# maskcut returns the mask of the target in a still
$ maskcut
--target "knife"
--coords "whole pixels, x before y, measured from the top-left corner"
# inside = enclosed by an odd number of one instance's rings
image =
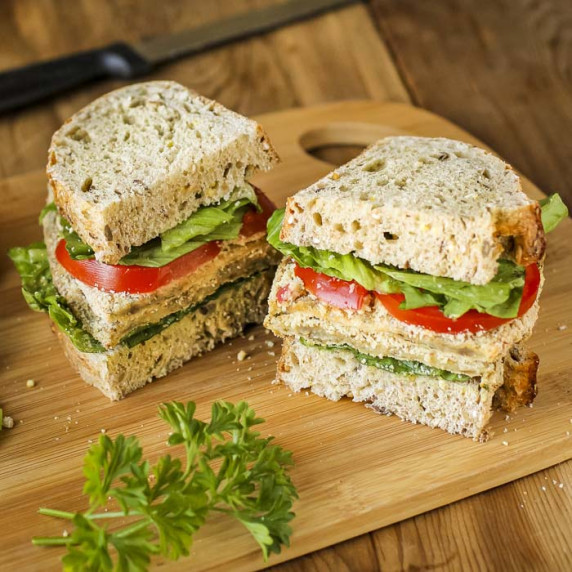
[[[289,0],[283,3],[255,11],[242,14],[196,28],[169,35],[161,36],[142,41],[134,45],[116,43],[102,48],[81,52],[54,60],[42,62],[0,73],[0,113],[17,109],[89,82],[106,78],[132,79],[147,74],[160,64],[169,62],[186,55],[202,52],[218,46],[273,30],[285,25],[300,21],[336,8],[356,3],[361,0]]]

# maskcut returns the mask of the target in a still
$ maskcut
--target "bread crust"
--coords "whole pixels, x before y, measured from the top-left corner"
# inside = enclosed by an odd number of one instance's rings
[[[539,363],[539,357],[533,352],[520,345],[515,345],[509,352],[504,360],[504,373],[503,384],[497,391],[494,398],[493,405],[498,408],[508,412],[514,412],[518,407],[530,405],[534,400],[537,394],[537,374]]]
[[[541,219],[541,209],[539,203],[533,203],[507,215],[502,214],[496,221],[496,234],[499,240],[506,245],[504,254],[518,265],[524,266],[542,261],[545,252],[546,241]]]

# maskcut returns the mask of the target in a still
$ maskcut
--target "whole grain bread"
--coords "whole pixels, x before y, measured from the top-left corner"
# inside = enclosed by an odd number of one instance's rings
[[[380,302],[375,297],[359,311],[342,310],[322,302],[305,290],[303,283],[293,272],[294,264],[285,259],[279,266],[269,299],[269,312],[264,325],[280,337],[294,336],[308,338],[316,343],[336,345],[347,344],[362,352],[380,357],[389,356],[399,359],[415,360],[437,368],[470,375],[480,375],[487,365],[506,355],[510,348],[528,338],[531,334],[538,315],[538,302],[523,316],[510,321],[492,330],[474,333],[446,334],[435,333],[426,328],[407,324],[391,316]],[[280,289],[282,293],[279,301],[276,294]]]
[[[266,302],[273,273],[267,270],[241,282],[214,300],[210,301],[145,342],[130,348],[124,345],[119,345],[103,353],[84,353],[79,351],[63,333],[57,331],[69,361],[87,383],[96,387],[110,399],[117,400],[148,383],[166,375],[190,359],[213,349],[215,345],[239,334],[248,323],[261,323],[266,311]]]
[[[523,266],[542,259],[545,243],[539,205],[523,193],[519,178],[510,166],[492,154],[468,144],[450,139],[400,136],[381,139],[354,159],[288,199],[281,235],[281,240],[300,246],[310,246],[343,254],[351,253],[372,263],[384,263],[437,276],[443,276],[476,284],[487,284],[496,275],[498,258],[502,255]]]
[[[54,284],[88,332],[107,348],[115,346],[124,337],[137,328],[156,322],[173,313],[198,304],[224,284],[276,266],[279,256],[266,241],[264,232],[223,242],[218,256],[202,265],[192,273],[171,282],[150,293],[137,294],[105,292],[75,279],[59,264],[55,256],[55,249],[59,240],[58,214],[51,212],[43,218],[44,235]]]
[[[104,95],[75,114],[53,135],[49,151],[47,173],[57,206],[83,240],[93,248],[97,259],[106,263],[116,263],[134,246],[141,245],[189,217],[198,208],[227,198],[232,191],[258,170],[268,170],[279,158],[260,125],[174,82],[156,81],[131,85]]]
[[[407,421],[440,428],[454,434],[459,434],[481,441],[488,439],[487,425],[493,413],[495,396],[501,387],[510,387],[512,369],[505,367],[504,359],[497,360],[490,369],[471,381],[457,382],[426,376],[407,376],[391,373],[362,363],[349,352],[342,350],[326,350],[305,345],[291,337],[285,338],[277,372],[277,381],[284,383],[295,392],[308,389],[335,402],[344,397],[349,397],[358,402],[362,402],[375,411],[389,415],[394,414]]]

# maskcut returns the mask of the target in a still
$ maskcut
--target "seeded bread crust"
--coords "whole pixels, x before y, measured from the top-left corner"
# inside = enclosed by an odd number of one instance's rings
[[[84,381],[96,387],[111,400],[118,400],[133,391],[169,373],[190,359],[213,349],[215,345],[239,334],[247,324],[262,322],[267,307],[266,302],[272,278],[272,272],[264,272],[249,279],[175,323],[149,340],[131,348],[121,345],[102,353],[84,353],[77,350],[67,336],[56,330],[67,357]]]
[[[539,364],[539,358],[535,353],[528,350],[523,345],[518,345],[513,347],[505,358],[504,365],[504,379],[503,384],[496,392],[494,398],[493,405],[508,412],[514,412],[518,407],[530,405],[534,400],[537,394],[537,372]]]
[[[364,353],[382,357],[387,356],[418,361],[437,368],[470,375],[480,375],[487,365],[506,355],[510,348],[528,338],[531,334],[538,315],[538,300],[523,317],[512,320],[493,330],[475,333],[445,334],[435,333],[425,328],[406,324],[392,317],[377,299],[372,299],[372,306],[366,305],[359,311],[342,310],[324,303],[305,290],[303,283],[293,272],[294,264],[284,259],[278,268],[269,299],[269,312],[264,325],[280,337],[292,336],[303,337],[321,344],[347,344]],[[276,293],[281,289],[286,292],[278,301]]]
[[[468,144],[443,138],[405,137],[387,137],[374,144],[353,160],[288,199],[281,235],[281,240],[300,246],[310,246],[343,254],[351,253],[372,263],[385,263],[437,276],[444,276],[476,284],[486,284],[496,275],[498,258],[503,254],[521,265],[539,261],[544,253],[545,241],[538,203],[526,197],[522,190],[519,178],[510,166],[490,153]]]
[[[240,186],[256,171],[270,169],[278,160],[278,156],[260,125],[174,82],[158,81],[131,85],[104,95],[72,116],[52,137],[47,168],[48,179],[58,208],[85,242],[92,247],[98,260],[112,264],[117,262],[133,247],[144,243],[186,219],[199,208],[228,197],[235,187]]]
[[[56,213],[48,213],[43,220],[45,242],[47,247],[51,272],[55,286],[65,299],[88,332],[107,348],[111,348],[120,342],[122,338],[139,327],[154,323],[171,314],[199,303],[224,284],[276,266],[280,255],[268,245],[264,232],[244,238],[223,242],[221,251],[216,258],[204,264],[191,274],[174,281],[152,292],[144,294],[109,293],[87,285],[72,277],[56,260],[55,251],[59,238],[58,217]]]
[[[326,350],[305,346],[294,338],[285,338],[277,372],[277,381],[285,384],[295,392],[308,389],[316,394],[334,401],[348,396],[357,402],[362,402],[375,411],[389,415],[395,414],[404,420],[440,428],[450,433],[463,435],[477,441],[485,441],[488,437],[487,425],[494,410],[493,401],[500,388],[511,387],[511,369],[505,366],[503,358],[498,361],[478,379],[466,382],[453,382],[425,376],[406,376],[394,374],[360,363],[350,352],[341,350]]]

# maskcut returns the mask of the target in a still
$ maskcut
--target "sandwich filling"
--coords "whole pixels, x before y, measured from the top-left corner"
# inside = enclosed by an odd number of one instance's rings
[[[347,344],[337,344],[321,345],[312,343],[304,338],[298,340],[304,345],[316,349],[328,351],[344,351],[349,353],[362,364],[396,374],[408,376],[418,376],[437,377],[449,381],[460,382],[475,381],[476,378],[464,374],[456,373],[434,367],[429,366],[418,361],[397,359],[389,356],[379,357],[374,356],[360,352]]]
[[[83,241],[63,217],[58,218],[62,237],[56,249],[56,259],[73,277],[90,286],[109,292],[144,293],[153,291],[191,272],[220,253],[220,243],[242,237],[247,238],[265,230],[266,221],[274,209],[274,205],[261,191],[246,183],[242,187],[236,188],[227,199],[216,204],[203,207],[196,211],[187,219],[149,242],[134,248],[115,265],[106,264],[95,260],[93,249]],[[55,204],[50,202],[43,210],[40,216],[40,223],[49,212],[57,210]]]
[[[462,331],[480,331],[494,328],[510,320],[523,315],[534,304],[540,285],[540,272],[536,263],[524,268],[508,260],[499,259],[497,275],[486,285],[476,285],[448,278],[435,276],[382,264],[374,264],[350,254],[341,254],[306,246],[297,246],[280,240],[280,232],[283,222],[284,210],[274,212],[268,223],[268,240],[271,245],[296,263],[296,274],[303,282],[307,290],[326,303],[343,309],[358,310],[373,298],[378,299],[394,317],[403,321],[445,333],[456,333]],[[558,196],[554,195],[541,202],[543,224],[547,233],[551,230],[567,215],[567,209]],[[278,301],[286,293],[278,292]]]
[[[14,263],[22,281],[22,293],[30,308],[36,311],[46,312],[57,326],[70,340],[79,351],[87,353],[102,353],[106,351],[105,347],[88,332],[69,306],[64,297],[59,294],[53,283],[52,276],[49,265],[47,249],[44,243],[38,242],[25,247],[14,247],[8,253]],[[121,340],[120,344],[132,348],[150,339],[189,314],[197,311],[229,290],[236,288],[243,283],[258,276],[260,272],[251,276],[224,284],[200,302],[165,317],[157,322],[140,327],[130,333]]]

